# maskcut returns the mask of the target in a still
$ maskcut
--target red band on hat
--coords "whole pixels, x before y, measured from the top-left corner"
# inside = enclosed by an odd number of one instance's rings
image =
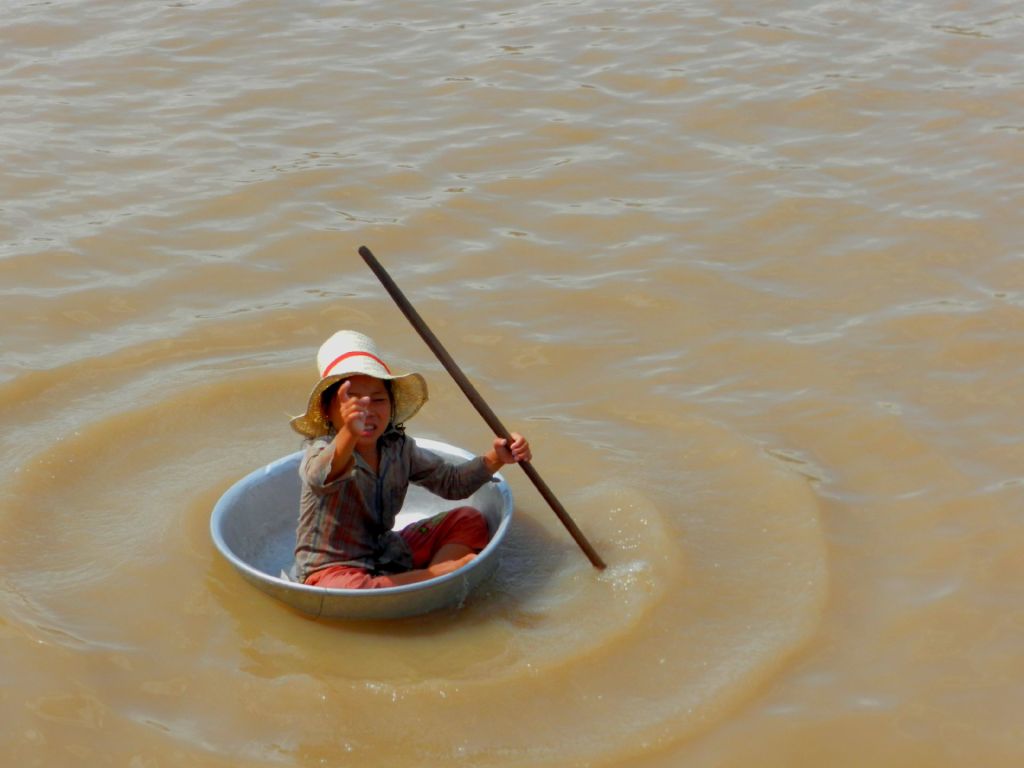
[[[370,353],[362,351],[351,351],[340,356],[333,360],[323,371],[321,378],[325,378],[335,366],[344,360],[356,356],[364,356],[369,357],[381,365],[390,376],[392,372],[383,361],[374,355]]]

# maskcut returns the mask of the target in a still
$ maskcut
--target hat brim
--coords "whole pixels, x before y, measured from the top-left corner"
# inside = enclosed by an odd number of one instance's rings
[[[392,408],[392,422],[397,425],[403,424],[414,416],[428,399],[428,392],[425,378],[417,372],[395,376],[374,376],[391,382]],[[319,380],[310,393],[305,414],[289,421],[295,431],[308,438],[315,438],[329,434],[334,430],[322,408],[321,399],[322,393],[331,386],[355,375],[370,375],[360,371],[352,371],[336,374],[332,374]]]

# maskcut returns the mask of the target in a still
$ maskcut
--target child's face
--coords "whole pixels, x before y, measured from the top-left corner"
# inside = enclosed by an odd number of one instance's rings
[[[353,375],[347,380],[350,382],[347,394],[350,400],[355,399],[367,398],[369,401],[366,407],[367,414],[364,420],[364,429],[357,443],[357,447],[372,447],[388,426],[391,416],[391,399],[384,381],[365,375]],[[342,402],[340,387],[332,399],[329,415],[336,428],[341,425],[340,413]]]

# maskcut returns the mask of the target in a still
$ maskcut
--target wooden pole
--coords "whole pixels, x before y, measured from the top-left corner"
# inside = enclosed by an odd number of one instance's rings
[[[373,254],[366,246],[360,246],[358,252],[412,325],[445,368],[491,429],[495,435],[511,442],[511,436],[500,420],[469,380]],[[606,565],[530,462],[522,461],[517,463],[530,479],[595,568],[604,569]]]

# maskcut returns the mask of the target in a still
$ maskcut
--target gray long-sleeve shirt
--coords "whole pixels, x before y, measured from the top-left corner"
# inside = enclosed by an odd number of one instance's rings
[[[399,572],[412,568],[412,557],[404,541],[392,528],[404,501],[410,482],[420,485],[446,499],[465,499],[492,477],[481,456],[452,465],[439,455],[418,446],[412,438],[392,428],[381,437],[378,444],[380,455],[378,472],[374,473],[358,453],[354,453],[354,463],[346,473],[330,482],[324,482],[331,471],[333,434],[308,442],[299,470],[302,485],[295,557],[298,578],[303,581],[316,571],[331,565],[350,565],[365,568],[373,572]]]

